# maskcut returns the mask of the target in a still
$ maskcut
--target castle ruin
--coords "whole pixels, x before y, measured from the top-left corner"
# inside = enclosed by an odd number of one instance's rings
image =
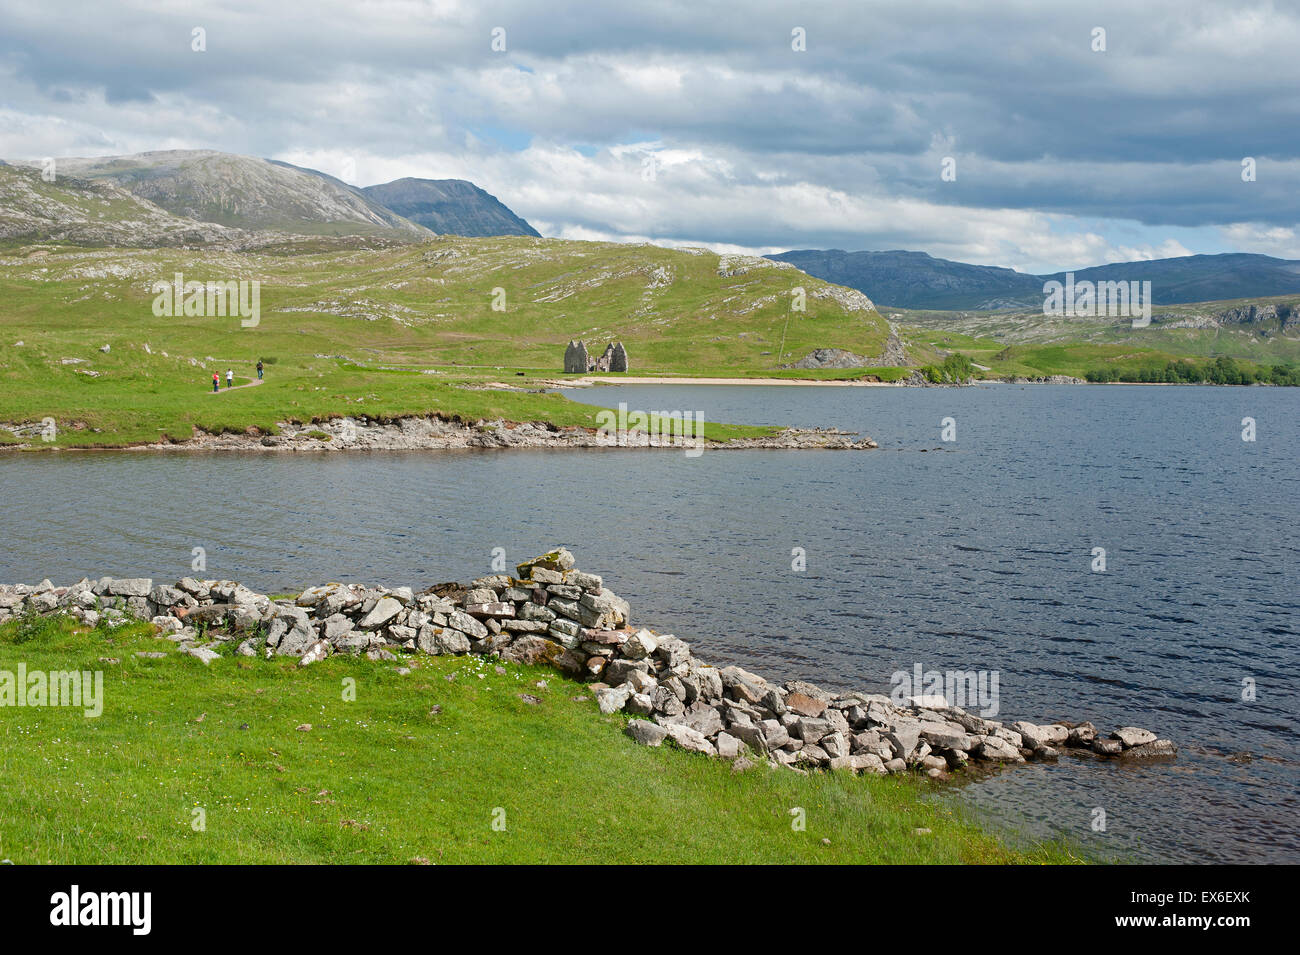
[[[590,358],[585,343],[574,339],[567,346],[564,358],[564,373],[615,372],[626,372],[628,368],[628,360],[626,350],[622,342],[609,343],[601,357],[594,359]]]

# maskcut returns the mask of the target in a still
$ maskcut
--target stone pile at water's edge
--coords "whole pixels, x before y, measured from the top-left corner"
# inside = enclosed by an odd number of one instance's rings
[[[1145,729],[1125,726],[1105,736],[1090,723],[1038,725],[1022,721],[1004,725],[926,696],[900,702],[876,693],[834,694],[799,680],[776,685],[737,666],[716,667],[698,660],[685,640],[630,625],[630,606],[596,575],[577,571],[572,553],[560,548],[517,566],[515,575],[494,574],[464,585],[443,584],[416,595],[409,586],[392,589],[334,583],[308,588],[295,599],[273,599],[233,582],[185,578],[170,586],[141,578],[84,580],[70,587],[0,585],[0,623],[24,614],[70,614],[89,626],[149,619],[166,639],[207,663],[218,656],[212,648],[233,648],[236,654],[293,657],[304,667],[338,653],[394,660],[397,653],[492,654],[507,662],[551,665],[573,677],[590,681],[601,711],[633,715],[626,732],[639,743],[656,746],[668,738],[685,749],[734,760],[765,758],[778,765],[885,773],[917,770],[938,778],[973,761],[993,764],[1056,759],[1062,747],[1108,757],[1169,757],[1178,753],[1175,744]]]

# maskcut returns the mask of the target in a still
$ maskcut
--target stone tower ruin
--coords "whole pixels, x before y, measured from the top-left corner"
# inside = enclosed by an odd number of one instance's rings
[[[609,343],[599,358],[594,359],[590,357],[584,342],[573,339],[566,348],[564,360],[564,373],[611,372],[627,372],[629,364],[626,349],[622,342]]]

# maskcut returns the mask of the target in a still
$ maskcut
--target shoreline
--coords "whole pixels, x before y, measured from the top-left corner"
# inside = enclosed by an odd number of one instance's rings
[[[800,773],[823,770],[884,775],[917,773],[939,781],[967,768],[1056,761],[1063,754],[1130,763],[1177,757],[1177,745],[1143,728],[1125,725],[1105,736],[1091,722],[1004,723],[996,719],[998,697],[949,690],[980,715],[908,682],[891,693],[831,692],[799,679],[777,683],[734,665],[718,666],[699,660],[686,640],[632,624],[631,605],[606,587],[602,576],[579,571],[572,553],[562,546],[517,566],[513,575],[499,572],[462,584],[441,584],[424,591],[334,583],[308,587],[295,597],[275,599],[231,581],[184,578],[169,586],[146,578],[83,580],[67,588],[45,581],[37,585],[0,585],[0,624],[27,616],[70,616],[84,626],[106,633],[133,620],[153,624],[156,639],[205,664],[242,657],[282,658],[302,668],[339,655],[391,662],[405,657],[474,655],[519,664],[547,665],[589,686],[604,716],[627,716],[621,729],[638,744],[656,747],[671,739],[681,749],[731,761],[739,772],[763,762]]]
[[[611,435],[596,428],[560,427],[537,422],[516,423],[499,419],[469,423],[445,419],[436,414],[403,416],[387,421],[346,417],[305,424],[278,422],[278,434],[265,434],[254,428],[244,433],[213,433],[198,431],[187,440],[130,444],[116,447],[43,446],[39,441],[0,446],[0,451],[127,451],[163,453],[240,451],[244,452],[325,454],[383,451],[508,450],[647,450],[677,451],[694,458],[708,451],[782,450],[870,450],[879,447],[872,438],[834,428],[777,428],[769,435],[716,441],[682,433],[651,434],[637,430]],[[7,426],[29,428],[39,435],[39,426]]]
[[[819,379],[695,377],[677,376],[621,376],[617,378],[598,378],[586,376],[569,380],[539,380],[534,383],[539,386],[559,389],[592,387],[602,385],[669,385],[673,384],[726,385],[839,387],[912,387],[901,382]]]

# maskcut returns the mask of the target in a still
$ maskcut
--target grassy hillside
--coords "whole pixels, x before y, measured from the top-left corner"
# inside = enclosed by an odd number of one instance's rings
[[[0,857],[19,863],[997,863],[1078,861],[1055,844],[1013,851],[946,808],[923,798],[928,786],[915,780],[819,773],[807,777],[762,766],[736,776],[725,762],[670,748],[639,747],[621,732],[624,716],[601,717],[589,690],[546,669],[495,665],[478,658],[411,657],[405,676],[393,664],[338,657],[302,670],[283,659],[218,659],[208,667],[188,657],[141,658],[134,655],[171,647],[146,625],[89,633],[73,631],[65,619],[24,629],[13,623],[0,626],[0,669],[104,671],[104,709],[97,719],[66,708],[11,708],[0,726]],[[806,811],[806,830],[793,830],[791,809]],[[343,678],[355,678],[355,701],[343,700]],[[196,831],[194,809],[204,809],[204,828]]]
[[[1081,377],[1096,369],[1138,370],[1165,366],[1170,361],[1187,360],[1200,364],[1227,357],[1244,366],[1263,369],[1300,362],[1300,331],[1288,316],[1300,312],[1300,296],[1281,296],[1153,307],[1151,325],[1135,329],[1128,318],[1069,318],[1044,316],[1041,309],[998,312],[941,312],[882,309],[890,319],[904,326],[903,334],[917,357],[925,348],[961,352],[990,369],[987,376],[1035,376],[1059,374]]]
[[[36,421],[53,416],[60,425],[60,442],[98,445],[188,437],[193,427],[272,430],[276,421],[364,413],[377,417],[425,412],[592,425],[594,410],[554,396],[464,389],[491,379],[525,385],[560,376],[564,347],[571,338],[584,338],[598,354],[607,340],[625,342],[635,374],[770,375],[784,334],[787,357],[830,346],[874,356],[883,349],[889,326],[864,297],[770,262],[651,247],[512,237],[478,239],[443,237],[426,243],[385,249],[304,252],[292,243],[277,251],[99,250],[14,245],[0,260],[0,421]],[[246,329],[236,317],[155,317],[151,285],[179,272],[190,282],[260,280],[260,324]],[[265,385],[215,397],[208,394],[213,371],[250,379],[258,357],[268,361]],[[807,311],[790,311],[794,288],[806,289]]]

